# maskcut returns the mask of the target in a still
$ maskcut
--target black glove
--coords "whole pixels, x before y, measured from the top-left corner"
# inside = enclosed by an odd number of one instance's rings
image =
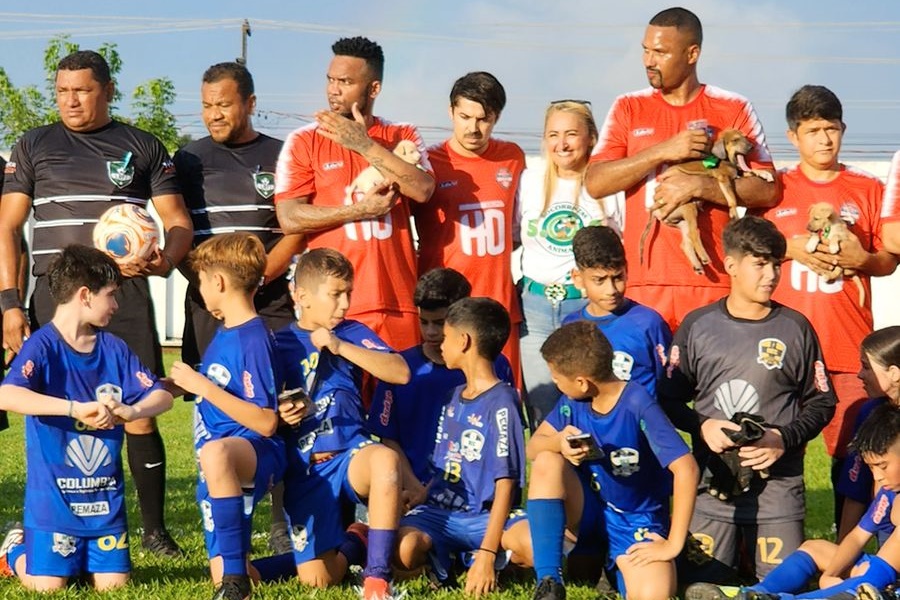
[[[762,479],[768,479],[768,470],[755,471],[750,467],[741,466],[741,459],[739,455],[739,448],[757,441],[762,438],[765,433],[765,422],[762,417],[743,412],[739,412],[732,416],[731,421],[741,426],[739,430],[721,429],[737,446],[720,454],[713,454],[708,458],[706,479],[708,493],[721,500],[726,501],[748,491],[753,477],[758,474]]]

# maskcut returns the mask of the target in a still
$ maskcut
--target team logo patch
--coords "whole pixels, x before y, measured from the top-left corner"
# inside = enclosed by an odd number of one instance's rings
[[[225,388],[230,381],[231,375],[225,366],[218,363],[214,363],[209,366],[206,373],[207,377],[220,387]]]
[[[614,375],[620,380],[626,382],[631,380],[631,375],[634,364],[634,358],[627,353],[615,350],[613,358],[612,365]]]
[[[290,535],[294,549],[298,552],[302,552],[307,548],[309,541],[306,526],[296,525],[292,527]]]
[[[65,464],[78,468],[85,476],[90,477],[100,468],[112,464],[112,457],[110,451],[101,439],[88,435],[80,435],[71,440],[66,447],[66,455]]]
[[[34,363],[32,360],[27,360],[21,367],[21,375],[27,379],[31,378],[34,372]]]
[[[872,517],[873,523],[880,524],[887,514],[888,510],[890,506],[890,502],[885,494],[880,497],[880,498]]]
[[[76,552],[76,538],[70,535],[54,532],[53,535],[52,552],[58,554],[63,557],[68,557]]]
[[[460,453],[463,458],[469,462],[473,462],[481,459],[481,452],[484,446],[485,438],[481,432],[473,429],[467,429],[461,434],[460,441]]]
[[[650,530],[646,527],[638,527],[634,532],[633,536],[635,541],[641,541],[649,539]]]
[[[758,352],[757,363],[763,365],[769,370],[778,369],[782,369],[786,346],[782,341],[776,338],[765,338],[758,343]]]
[[[135,376],[138,381],[142,387],[147,388],[152,387],[153,383],[152,379],[143,371],[135,372]]]
[[[242,378],[244,393],[245,398],[255,398],[255,388],[252,379],[252,375],[249,371],[244,371]]]
[[[613,467],[613,475],[617,476],[626,477],[638,472],[640,468],[639,463],[639,452],[635,449],[626,447],[612,451],[609,455],[611,463]]]
[[[126,158],[120,161],[107,161],[107,171],[110,181],[120,189],[132,183],[134,175],[134,167],[131,163],[131,153],[126,153]]]
[[[826,370],[824,363],[820,359],[814,362],[815,385],[818,390],[823,393],[827,393],[830,389]]]
[[[4,174],[11,175],[15,174],[17,169],[17,164],[13,161],[9,161],[6,165],[4,169]]]
[[[553,212],[547,215],[544,221],[543,227],[546,238],[549,243],[555,246],[570,247],[575,234],[583,225],[582,220],[578,214],[571,210],[567,209],[561,209]]]
[[[860,219],[860,210],[855,203],[848,201],[841,204],[839,213],[841,220],[845,221],[849,225],[854,225]]]
[[[495,177],[498,184],[502,186],[504,189],[508,189],[512,183],[513,179],[512,173],[505,167],[498,170]]]
[[[103,383],[95,389],[95,399],[99,400],[101,396],[108,396],[113,400],[120,403],[123,398],[123,392],[121,387],[111,383]]]
[[[734,379],[720,385],[714,393],[714,406],[724,413],[729,420],[736,412],[745,412],[758,415],[760,404],[759,395],[752,384],[742,379]]]
[[[268,172],[257,172],[252,175],[253,179],[254,187],[260,196],[267,199],[271,198],[275,191],[275,177],[274,173]]]
[[[565,404],[560,406],[559,411],[560,411],[560,415],[564,417],[571,417],[571,407]]]

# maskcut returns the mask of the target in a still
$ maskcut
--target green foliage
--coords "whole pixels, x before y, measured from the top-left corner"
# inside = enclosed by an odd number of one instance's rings
[[[80,585],[47,597],[53,599],[158,600],[192,600],[211,597],[212,589],[208,575],[200,515],[194,497],[195,467],[192,432],[192,404],[176,399],[175,407],[158,419],[165,440],[168,460],[167,509],[168,527],[187,554],[185,558],[174,560],[158,558],[144,552],[140,546],[139,517],[133,483],[130,474],[126,475],[127,504],[132,544],[131,553],[134,566],[132,581],[122,590],[98,594]],[[0,434],[0,524],[22,519],[21,501],[24,484],[24,420],[19,415],[10,415],[11,429]],[[806,536],[833,539],[831,490],[829,481],[830,461],[820,437],[809,445],[805,460],[807,495]],[[315,598],[319,600],[356,600],[359,596],[350,584],[315,592],[293,581],[256,586],[253,593],[254,600],[281,600],[285,598]],[[431,591],[423,578],[401,583],[409,599],[469,600],[461,590]],[[266,498],[257,508],[252,539],[252,552],[255,557],[267,555],[266,541],[270,520],[270,506]],[[501,581],[500,591],[488,596],[488,600],[530,600],[534,591],[534,580]],[[23,600],[44,597],[25,592],[17,580],[0,578],[0,598],[7,600]],[[593,600],[599,597],[592,586],[567,584],[567,597],[571,600]],[[166,350],[164,357],[167,369],[178,356],[178,350]]]
[[[49,41],[44,53],[45,91],[41,92],[36,85],[16,87],[10,80],[4,69],[0,66],[0,142],[5,147],[11,148],[22,134],[29,129],[58,121],[59,117],[55,102],[55,82],[57,65],[62,58],[80,49],[78,44],[70,40],[68,36],[55,36]],[[130,120],[117,114],[117,103],[121,101],[123,96],[117,85],[117,77],[123,64],[115,43],[103,43],[95,50],[108,62],[115,90],[109,112],[118,120],[130,123],[157,136],[171,153],[179,147],[179,136],[175,118],[169,109],[176,97],[173,83],[167,78],[152,79],[138,86],[133,93],[132,108],[136,118]]]

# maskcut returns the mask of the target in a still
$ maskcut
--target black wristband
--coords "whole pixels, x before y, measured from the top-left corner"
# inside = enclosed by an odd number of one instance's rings
[[[0,313],[4,313],[12,309],[22,309],[23,306],[19,296],[19,292],[17,288],[11,288],[0,291]]]

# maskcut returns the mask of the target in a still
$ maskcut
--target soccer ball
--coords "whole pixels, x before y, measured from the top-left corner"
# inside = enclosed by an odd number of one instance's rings
[[[147,210],[139,206],[125,203],[114,206],[103,213],[93,230],[93,241],[95,246],[115,260],[120,266],[132,263],[136,259],[147,260],[158,247],[160,236],[159,228]]]

